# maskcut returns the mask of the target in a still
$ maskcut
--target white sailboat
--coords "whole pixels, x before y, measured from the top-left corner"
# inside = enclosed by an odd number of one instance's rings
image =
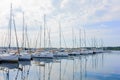
[[[19,60],[22,61],[31,60],[31,56],[30,51],[25,51],[27,50],[22,49],[19,54]],[[23,36],[22,34],[23,40],[22,47],[24,47],[24,45],[25,39],[24,41],[26,35],[26,40],[28,43],[26,44],[30,45],[29,44],[27,33],[27,25],[25,30],[24,25],[24,11],[23,14]],[[28,45],[28,47],[29,47],[29,46]]]
[[[59,21],[59,39],[60,37],[59,41],[60,39],[59,45],[60,43],[60,49],[59,47],[60,50],[54,53],[54,57],[68,57],[68,52],[65,52],[65,50],[62,50],[61,47],[61,25]]]
[[[10,14],[9,27],[9,45],[8,49],[6,53],[0,55],[0,60],[3,62],[18,62],[18,55],[14,54],[16,53],[11,53],[11,34],[12,20],[13,17],[12,12],[12,5],[11,3]],[[16,35],[16,30],[15,33]],[[14,26],[15,28],[15,25]]]
[[[84,46],[85,48],[80,50],[80,54],[83,55],[93,54],[93,51],[91,50],[86,49],[86,33],[84,29]]]
[[[26,51],[22,50],[24,51],[21,51],[19,55],[19,59],[20,61],[31,60],[31,54]]]
[[[17,55],[13,53],[8,53],[10,54],[6,53],[5,54],[1,54],[0,56],[0,60],[3,62],[18,62],[18,55]]]
[[[31,56],[34,58],[43,58],[52,59],[53,57],[53,53],[52,53],[48,51],[41,51],[43,52],[36,53]]]
[[[46,33],[45,28],[46,30],[45,23],[45,14],[44,17],[44,50],[39,52],[34,53],[33,55],[32,53],[32,58],[44,58],[49,59],[54,57],[52,52],[48,51],[45,50],[46,41],[45,37],[46,39],[45,35],[46,37]]]
[[[65,50],[61,50],[59,51],[58,51],[54,53],[53,52],[54,57],[68,57],[68,52],[63,51]]]
[[[92,42],[93,42],[93,54],[99,53],[103,53],[104,52],[103,47],[103,43],[101,39],[101,44],[98,44],[98,42],[95,38],[95,36]]]
[[[73,47],[71,51],[68,55],[73,56],[80,55],[80,52],[75,50],[75,41],[74,30],[72,26],[72,37]]]
[[[80,52],[81,55],[84,55],[93,54],[93,51],[92,50],[82,49]]]

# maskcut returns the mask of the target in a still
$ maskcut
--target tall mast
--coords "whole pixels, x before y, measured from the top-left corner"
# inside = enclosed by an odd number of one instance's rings
[[[27,29],[27,24],[25,28],[26,39],[28,47],[29,49],[30,47],[29,42]],[[26,45],[26,47],[27,47],[27,46]]]
[[[15,33],[16,41],[18,52],[19,54],[19,47],[17,34],[15,22],[15,20],[13,16],[13,21]]]
[[[60,37],[59,45],[61,49],[61,24],[59,20],[59,39]]]
[[[84,44],[86,48],[86,32],[84,28]]]
[[[79,39],[80,51],[81,49],[81,28],[79,31]]]
[[[8,34],[9,32],[8,36],[9,35],[8,37],[9,41],[8,45],[10,50],[11,45],[11,31],[12,23],[11,25],[12,21],[12,4],[11,2],[10,14],[9,27]]]
[[[41,43],[42,31],[42,26],[40,24],[40,49],[41,47]]]
[[[45,39],[46,41],[45,36],[46,36],[45,32],[46,26],[45,28],[46,25],[45,24],[46,18],[45,20],[46,15],[44,13],[44,50],[45,48],[46,43]]]
[[[22,42],[23,40],[22,45],[22,49],[24,46],[24,11],[23,14],[23,27],[22,38]]]
[[[74,31],[72,26],[72,35],[73,47],[74,49]]]
[[[51,31],[50,28],[48,34],[49,32],[49,50],[51,47],[51,33],[50,35]]]

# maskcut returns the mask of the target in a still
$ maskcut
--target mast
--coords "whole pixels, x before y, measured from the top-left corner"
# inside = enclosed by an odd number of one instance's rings
[[[83,47],[86,47],[86,32],[84,28],[84,44],[85,46]]]
[[[35,45],[36,50],[37,48],[38,41],[39,35],[39,31],[37,35],[36,33],[37,37],[36,35]]]
[[[51,31],[50,28],[48,34],[49,32],[49,51],[51,47],[51,33],[50,35]]]
[[[74,31],[72,26],[72,37],[73,47],[74,49]]]
[[[96,42],[95,35],[93,41],[94,39],[94,49],[96,49]]]
[[[23,27],[22,38],[22,49],[24,46],[24,11],[23,13]]]
[[[61,50],[61,24],[59,20],[59,39],[60,37],[59,44]]]
[[[79,40],[80,50],[81,52],[81,29],[79,29]]]
[[[100,46],[99,46],[102,50],[103,46],[103,41],[104,40],[100,39]]]
[[[45,48],[46,43],[45,39],[46,41],[45,37],[46,39],[45,35],[46,36],[45,32],[46,26],[45,28],[46,25],[45,24],[46,18],[45,20],[46,16],[44,13],[44,50]]]
[[[8,46],[10,50],[11,44],[11,31],[12,23],[11,25],[12,21],[12,4],[11,2],[10,14],[9,26],[8,30],[9,28],[8,33],[9,36],[8,37],[9,41]]]
[[[42,26],[40,24],[40,49],[41,47],[41,43],[42,31]]]
[[[25,30],[25,31],[27,44],[28,44],[28,48],[30,48],[28,36],[27,32],[28,34],[27,29],[27,24]]]
[[[14,17],[13,16],[13,21],[15,33],[16,41],[18,52],[19,55],[19,46],[18,41],[16,28],[15,21]]]

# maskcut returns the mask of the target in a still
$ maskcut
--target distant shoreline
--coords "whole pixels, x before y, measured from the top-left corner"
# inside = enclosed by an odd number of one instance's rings
[[[107,50],[120,50],[120,47],[103,47],[101,48],[102,47],[98,48],[98,49],[102,48],[100,49]],[[9,47],[0,47],[0,49],[7,49]],[[85,47],[88,49],[92,49],[94,47]],[[72,48],[63,48],[65,47],[61,48],[62,49],[74,49]],[[17,47],[10,47],[13,49],[17,49]],[[34,48],[23,48],[26,49],[36,49]],[[53,47],[51,49],[59,49],[54,47]],[[46,47],[46,49],[50,49],[49,48]],[[73,48],[76,49],[80,49],[78,48]],[[82,48],[84,48],[83,46]],[[43,49],[43,48],[42,47],[42,49]]]

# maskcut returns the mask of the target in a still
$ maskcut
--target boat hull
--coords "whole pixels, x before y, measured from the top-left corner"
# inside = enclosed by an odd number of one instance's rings
[[[19,60],[22,61],[27,60],[31,60],[31,54],[20,54],[19,56]]]
[[[81,50],[80,55],[88,55],[93,54],[93,51],[91,50],[85,50],[87,51],[82,51]]]
[[[74,56],[80,55],[80,52],[72,52],[67,55]]]
[[[43,52],[41,53],[36,53],[32,55],[32,58],[41,58],[52,59],[54,57],[52,53],[47,53]]]
[[[55,56],[53,57],[68,57],[68,53],[64,52],[60,52],[52,54]]]
[[[18,55],[12,54],[5,54],[1,56],[0,57],[1,62],[18,62]]]

